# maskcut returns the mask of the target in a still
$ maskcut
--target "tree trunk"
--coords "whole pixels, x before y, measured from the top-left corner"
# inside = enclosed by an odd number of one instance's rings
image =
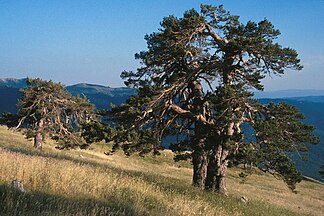
[[[211,150],[208,156],[209,161],[207,169],[207,175],[205,185],[205,187],[207,190],[216,191],[217,180],[216,178],[217,174],[216,165],[216,156],[215,151]]]
[[[37,127],[37,131],[34,139],[34,147],[37,149],[42,149],[43,143],[43,134],[42,136],[43,128],[43,119],[41,119],[38,123]]]
[[[211,191],[226,195],[228,194],[227,190],[226,181],[226,173],[228,165],[228,161],[227,157],[228,153],[228,150],[225,150],[221,144],[219,144],[216,149],[212,151],[209,155],[209,162],[207,172],[207,176],[205,184],[207,189]]]
[[[192,148],[193,175],[193,185],[203,190],[205,189],[206,180],[207,176],[208,158],[208,152],[206,149],[207,140],[204,134],[209,130],[207,128],[202,121],[196,120],[194,125],[195,129],[194,128],[195,134],[195,143],[191,146]],[[203,92],[201,83],[197,80],[190,82],[189,84],[190,92],[190,96],[193,101],[193,106],[192,111],[196,116],[200,115],[207,120],[207,115],[206,115],[209,111],[207,105],[203,99]]]
[[[205,189],[205,184],[207,175],[208,157],[207,153],[206,152],[203,148],[201,148],[193,150],[192,154],[193,170],[193,185],[203,190]],[[201,145],[202,144],[205,142],[205,139],[202,139],[199,141]]]
[[[216,153],[216,172],[215,190],[220,193],[226,195],[228,194],[226,183],[226,173],[228,165],[228,161],[227,157],[229,152],[221,145],[218,145],[218,147]]]
[[[231,138],[234,134],[235,122],[231,121],[228,123],[228,127],[224,134],[220,134],[220,135],[218,140],[215,140],[215,145],[213,145],[210,156],[209,155],[210,159],[207,175],[206,188],[211,189],[209,190],[215,191],[221,194],[228,195],[228,193],[226,183],[226,174],[228,166],[228,158],[229,150],[225,147],[227,143],[231,141]],[[226,98],[230,98],[230,96],[228,97],[224,97]]]

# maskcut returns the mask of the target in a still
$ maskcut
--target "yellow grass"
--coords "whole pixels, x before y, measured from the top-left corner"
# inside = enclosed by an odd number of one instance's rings
[[[109,146],[99,143],[93,146],[91,150],[79,150],[61,151],[54,148],[55,144],[48,142],[42,152],[32,148],[32,142],[24,140],[21,134],[7,130],[5,126],[0,126],[0,200],[3,205],[0,210],[19,215],[35,215],[35,212],[41,212],[41,215],[300,215],[321,215],[324,211],[324,185],[305,181],[297,186],[297,194],[290,192],[283,182],[275,179],[271,176],[259,173],[248,177],[243,184],[238,177],[239,171],[235,169],[230,169],[228,177],[228,186],[231,194],[228,198],[207,192],[203,192],[191,186],[192,171],[188,163],[176,163],[172,161],[172,151],[163,151],[160,157],[149,156],[144,158],[134,156],[126,157],[121,153],[108,156],[102,152],[109,150]],[[22,180],[26,190],[27,194],[18,194],[7,186],[13,179]],[[243,195],[250,199],[248,204],[242,204],[238,199]]]

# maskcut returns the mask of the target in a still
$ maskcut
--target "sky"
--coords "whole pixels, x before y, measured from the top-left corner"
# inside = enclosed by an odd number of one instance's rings
[[[0,0],[0,78],[23,78],[27,77],[38,78],[60,82],[67,85],[85,82],[113,87],[123,86],[123,81],[119,76],[123,70],[135,70],[139,65],[138,61],[134,59],[134,54],[146,49],[145,35],[158,31],[160,23],[165,16],[172,15],[181,17],[184,11],[193,8],[199,9],[200,4],[224,5],[224,8],[234,15],[240,15],[240,20],[244,22],[251,20],[256,22],[266,18],[272,22],[281,32],[278,42],[284,46],[296,49],[305,68],[301,71],[288,71],[281,77],[267,77],[264,82],[266,91],[290,89],[324,89],[324,0],[216,0],[210,1],[188,0],[39,0]]]

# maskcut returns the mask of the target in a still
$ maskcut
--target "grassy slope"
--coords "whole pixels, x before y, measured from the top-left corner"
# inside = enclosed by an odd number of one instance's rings
[[[94,145],[92,150],[83,150],[61,151],[55,149],[53,143],[47,143],[43,151],[33,150],[31,142],[25,140],[20,134],[9,131],[4,127],[0,125],[0,215],[139,215],[320,215],[324,210],[324,186],[310,182],[303,182],[297,186],[298,194],[291,193],[282,182],[264,174],[259,173],[251,176],[243,183],[237,178],[239,171],[235,169],[230,169],[228,177],[228,186],[231,194],[227,198],[212,193],[200,191],[190,186],[192,172],[188,163],[173,163],[171,152],[165,151],[157,158],[152,157],[140,158],[134,156],[126,158],[120,153],[109,156],[102,153],[109,147],[101,144]],[[24,194],[18,192],[9,187],[8,183],[15,178],[23,181],[25,188],[28,192]],[[246,205],[241,203],[238,198],[243,195],[251,200]]]

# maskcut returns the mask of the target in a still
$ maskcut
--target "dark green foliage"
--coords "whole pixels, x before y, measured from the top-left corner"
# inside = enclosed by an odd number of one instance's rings
[[[4,124],[8,126],[9,127],[14,127],[18,125],[18,121],[19,119],[18,115],[7,112],[4,112],[0,117],[0,124]]]
[[[103,121],[99,122],[93,121],[83,126],[84,130],[82,135],[88,143],[104,140],[108,142],[114,141],[113,147],[113,151],[122,148],[127,155],[129,155],[138,151],[140,156],[152,151],[156,154],[158,154],[159,142],[157,142],[158,137],[153,130],[146,127],[141,130],[137,130],[139,126],[136,122],[139,116],[145,108],[144,105],[150,101],[150,97],[154,92],[154,88],[142,88],[137,95],[130,97],[125,103],[118,106],[112,105],[110,110],[102,110],[98,111],[98,115],[102,116]]]
[[[284,103],[274,104],[276,103],[271,103],[268,105],[259,105],[260,112],[256,112],[255,122],[253,125],[255,132],[255,141],[246,146],[249,148],[241,148],[240,150],[242,162],[258,166],[261,170],[269,172],[276,176],[281,177],[288,184],[291,189],[295,189],[295,184],[301,181],[301,175],[297,170],[291,158],[291,153],[297,152],[301,157],[306,158],[308,149],[305,142],[315,144],[319,142],[319,139],[312,134],[314,127],[306,124],[301,121],[304,117],[295,107]]]
[[[114,135],[113,134],[114,130],[108,125],[102,123],[98,121],[91,121],[87,123],[82,125],[83,130],[82,135],[82,136],[87,142],[88,143],[98,142],[99,141],[104,140],[107,142],[111,141],[110,140],[110,137]]]

